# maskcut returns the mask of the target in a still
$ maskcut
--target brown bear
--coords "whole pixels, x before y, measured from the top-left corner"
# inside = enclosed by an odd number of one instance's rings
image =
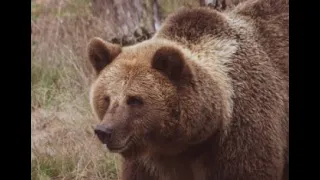
[[[90,102],[96,116],[101,122],[94,131],[100,140],[111,152],[118,153],[123,157],[123,168],[121,176],[122,180],[281,180],[288,179],[288,122],[288,86],[288,0],[249,0],[240,4],[231,11],[221,12],[206,7],[186,9],[182,9],[168,17],[158,32],[150,39],[128,47],[121,47],[98,38],[92,39],[88,46],[89,59],[97,75],[90,92]]]

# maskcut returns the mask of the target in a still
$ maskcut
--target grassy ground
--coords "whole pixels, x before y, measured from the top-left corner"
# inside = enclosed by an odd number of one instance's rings
[[[91,80],[91,69],[88,68],[86,60],[86,45],[89,39],[94,36],[109,35],[103,28],[103,23],[91,15],[90,8],[90,2],[83,0],[70,0],[54,1],[32,1],[32,26],[33,30],[32,39],[32,60],[31,64],[32,72],[32,78],[31,82],[32,90],[32,107],[31,111],[32,119],[32,152],[31,165],[32,163],[31,175],[33,180],[66,179],[117,179],[117,175],[119,170],[116,156],[108,154],[105,148],[97,141],[92,132],[92,128],[96,122],[90,110],[88,99],[88,90]],[[89,23],[94,23],[96,28],[89,28]]]
[[[31,83],[32,89],[31,93],[32,99],[31,119],[32,125],[32,154],[31,161],[32,167],[31,172],[32,180],[69,179],[74,179],[78,180],[82,179],[97,180],[103,179],[112,180],[118,179],[117,177],[119,170],[119,157],[108,153],[105,147],[98,142],[93,133],[93,126],[97,123],[93,116],[89,105],[88,92],[92,78],[92,68],[87,64],[86,45],[90,38],[97,36],[107,39],[107,37],[112,36],[114,32],[109,32],[105,25],[112,26],[112,24],[108,24],[108,19],[100,19],[92,15],[92,8],[89,0],[34,0],[31,7],[32,21],[32,47],[31,58],[32,78]]]

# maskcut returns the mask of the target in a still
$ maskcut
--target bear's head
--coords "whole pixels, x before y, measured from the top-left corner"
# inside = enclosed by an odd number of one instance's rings
[[[212,125],[210,120],[220,113],[210,115],[209,109],[204,107],[206,105],[200,102],[206,99],[198,97],[200,92],[196,86],[195,73],[197,67],[192,62],[187,60],[189,58],[178,45],[164,41],[158,40],[148,40],[142,43],[128,47],[123,47],[104,41],[99,38],[93,38],[88,45],[88,56],[97,76],[91,88],[90,97],[90,102],[96,117],[101,121],[94,131],[102,143],[106,144],[107,148],[112,152],[117,152],[123,154],[138,149],[144,151],[171,154],[179,153],[192,144],[200,143],[210,136],[218,125],[218,123]],[[215,95],[213,93],[213,97],[207,97],[214,100]]]

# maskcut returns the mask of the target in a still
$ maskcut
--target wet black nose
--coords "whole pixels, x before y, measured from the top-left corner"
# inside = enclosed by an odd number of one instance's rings
[[[106,127],[102,125],[97,125],[95,129],[94,130],[95,133],[100,141],[105,144],[109,141],[110,137],[111,137],[112,131],[111,129]]]

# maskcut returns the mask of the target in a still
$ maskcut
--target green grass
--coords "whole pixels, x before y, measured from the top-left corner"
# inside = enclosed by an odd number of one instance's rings
[[[51,158],[43,158],[45,159],[38,160],[36,159],[31,161],[32,166],[31,173],[32,180],[41,179],[51,179],[58,178],[64,176],[69,172],[73,172],[76,168],[76,164],[71,160]]]
[[[57,83],[61,76],[60,72],[56,69],[44,69],[36,66],[32,66],[31,75],[31,83],[32,89],[36,92],[32,91],[32,99],[38,103],[41,104],[45,105],[49,105],[56,92],[56,91],[60,90],[57,87]]]
[[[31,1],[31,18],[32,20],[36,20],[41,14],[41,5],[34,3],[34,1]]]

